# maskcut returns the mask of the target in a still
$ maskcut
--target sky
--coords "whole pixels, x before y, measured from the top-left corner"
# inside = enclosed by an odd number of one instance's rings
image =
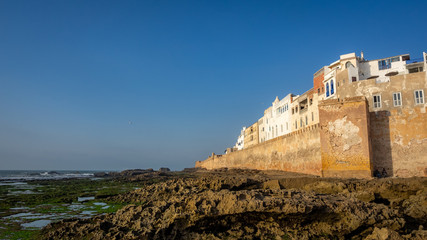
[[[115,170],[168,167],[177,170],[194,166],[195,161],[206,159],[213,152],[220,154],[227,148],[234,145],[242,127],[251,125],[260,118],[276,97],[282,98],[289,93],[300,94],[311,88],[313,75],[318,69],[339,59],[339,55],[355,52],[358,56],[362,50],[366,59],[374,59],[409,53],[413,59],[422,57],[422,52],[427,50],[427,34],[425,20],[427,1],[202,1],[129,1],[86,1],[0,0],[0,170]]]

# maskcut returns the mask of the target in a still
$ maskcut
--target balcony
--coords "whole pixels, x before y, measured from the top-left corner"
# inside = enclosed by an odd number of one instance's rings
[[[425,60],[422,58],[414,58],[416,59],[407,60],[406,63],[407,65],[410,64],[422,62]]]

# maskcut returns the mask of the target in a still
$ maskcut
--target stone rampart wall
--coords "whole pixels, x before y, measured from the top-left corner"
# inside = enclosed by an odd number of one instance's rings
[[[197,161],[195,166],[208,169],[223,168],[243,168],[265,170],[278,170],[303,173],[321,176],[320,134],[318,124],[316,124],[288,134],[250,147],[239,151],[220,156],[214,155],[203,161]]]
[[[337,100],[327,100],[319,104],[319,115],[320,123],[250,147],[246,149],[224,155],[214,155],[203,161],[196,162],[196,166],[208,169],[225,168],[244,168],[264,170],[278,170],[311,174],[325,177],[360,178],[370,178],[375,169],[382,173],[384,168],[388,176],[400,177],[427,176],[427,121],[426,104],[418,105],[412,108],[398,108],[374,112],[369,112],[368,104],[364,96]]]
[[[370,112],[370,133],[373,152],[373,168],[381,172],[384,167],[388,176],[402,177],[423,176],[427,176],[427,114],[424,106],[418,106],[412,109],[404,108],[394,109],[390,111]]]
[[[321,141],[321,147],[322,169],[324,177],[359,178],[368,178],[372,177],[371,150],[369,135],[369,115],[367,102],[364,97],[355,97],[340,101],[338,100],[328,100],[319,104],[319,111],[321,131],[320,135]]]

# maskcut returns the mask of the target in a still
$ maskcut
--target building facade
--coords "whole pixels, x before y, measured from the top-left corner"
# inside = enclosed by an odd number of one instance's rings
[[[264,125],[262,131],[264,137],[261,142],[269,140],[286,134],[291,132],[291,113],[290,109],[293,100],[296,96],[292,94],[288,94],[287,96],[280,100],[277,96],[272,104],[272,106],[265,110],[263,118],[264,120]]]
[[[255,123],[245,129],[244,144],[244,149],[250,147],[259,143],[258,140],[258,122],[255,122]]]
[[[427,53],[423,52],[422,57],[413,59],[407,54],[372,60],[365,59],[362,51],[361,57],[353,53],[341,55],[338,60],[318,70],[313,76],[313,88],[300,95],[289,94],[281,100],[277,97],[270,107],[265,110],[263,117],[244,131],[243,140],[244,144],[239,150],[265,142],[276,145],[261,147],[241,154],[247,158],[253,152],[262,157],[262,161],[273,161],[269,157],[277,156],[281,150],[277,147],[277,142],[291,143],[282,154],[293,152],[289,157],[295,158],[299,154],[302,158],[309,147],[304,143],[309,142],[317,143],[320,147],[310,150],[317,153],[309,156],[318,167],[321,156],[321,170],[303,167],[317,173],[322,172],[322,176],[342,176],[343,171],[353,176],[366,176],[375,171],[386,172],[388,176],[427,176],[427,105],[425,96],[427,89]],[[274,168],[286,170],[290,163],[286,163],[288,157],[284,157],[272,167],[261,164],[263,169]],[[307,142],[292,141],[292,136],[302,139]],[[263,153],[264,149],[276,149],[274,154],[269,152]],[[233,167],[239,166],[238,158],[234,157],[235,161]],[[292,165],[291,171],[298,169],[297,165]],[[261,165],[254,163],[248,167]],[[337,152],[337,146],[343,151]],[[312,132],[301,136],[306,131]],[[238,137],[242,143],[242,136]],[[316,139],[306,138],[309,136]]]
[[[234,147],[234,149],[238,150],[242,150],[244,147],[244,143],[245,133],[246,127],[243,127],[239,135],[236,143]]]

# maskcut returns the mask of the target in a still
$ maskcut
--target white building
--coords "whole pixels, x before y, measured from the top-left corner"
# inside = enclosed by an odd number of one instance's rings
[[[400,55],[381,59],[379,59],[366,61],[363,57],[359,58],[358,65],[359,79],[362,80],[371,79],[375,78],[377,83],[384,82],[390,82],[390,76],[400,74],[404,74],[408,73],[408,69],[406,68],[407,62],[410,58],[409,54]]]
[[[291,124],[290,126],[291,115],[290,111],[293,98],[298,96],[291,94],[289,94],[281,100],[277,97],[270,107],[264,111],[263,121],[263,125],[259,129],[260,143],[286,134],[291,132]]]
[[[243,127],[239,136],[238,137],[237,141],[234,147],[235,148],[238,150],[242,150],[244,147],[244,143],[245,133],[246,127]]]
[[[323,94],[319,94],[319,100],[323,100],[331,98],[336,98],[336,91],[340,83],[345,84],[344,82],[340,82],[344,73],[349,82],[356,82],[374,78],[377,83],[390,82],[390,76],[401,74],[405,74],[423,71],[427,65],[426,60],[427,56],[425,52],[422,58],[410,59],[410,54],[404,54],[386,58],[371,60],[364,59],[363,51],[359,57],[354,53],[341,55],[340,59],[323,68],[322,67],[324,73],[323,86],[324,91],[322,90]],[[336,79],[340,75],[341,79]]]

